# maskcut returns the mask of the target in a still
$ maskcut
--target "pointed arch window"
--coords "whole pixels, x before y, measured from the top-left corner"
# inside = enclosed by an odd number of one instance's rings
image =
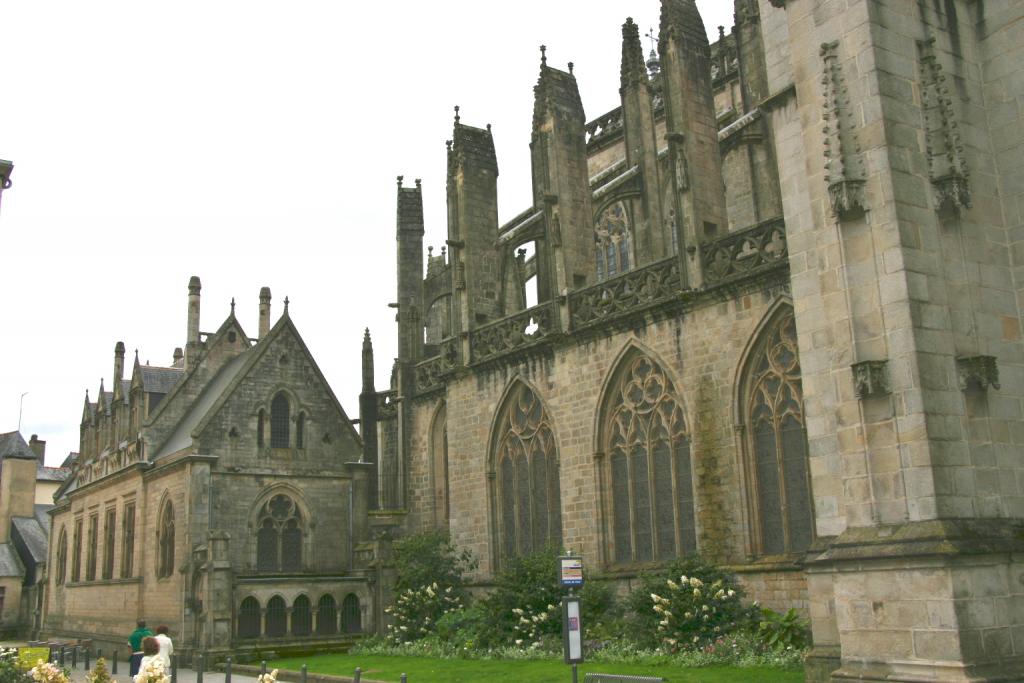
[[[555,441],[548,416],[538,396],[525,384],[517,383],[509,393],[499,415],[495,457],[499,554],[505,558],[527,554],[546,545],[561,545],[561,532],[559,470]]]
[[[610,205],[602,211],[595,222],[595,251],[598,279],[600,281],[611,278],[628,271],[631,267],[631,242],[628,215],[624,203],[620,201]]]
[[[271,437],[271,448],[286,448],[290,447],[290,404],[288,398],[284,392],[279,392],[274,397],[271,404],[271,415],[270,419]]]
[[[756,552],[767,555],[801,552],[809,547],[814,537],[807,445],[800,367],[793,310],[787,307],[780,311],[764,330],[748,364],[744,386],[744,412],[746,431],[753,538]]]
[[[696,551],[696,539],[690,439],[683,410],[672,383],[661,366],[645,355],[637,355],[624,360],[608,394],[601,422],[606,431],[603,438],[607,455],[608,507],[610,549],[609,556],[617,563],[640,562],[669,559]]]
[[[333,596],[329,594],[325,594],[318,600],[317,619],[317,623],[316,630],[318,635],[333,635],[337,633],[337,605]]]
[[[307,636],[311,634],[312,618],[310,599],[304,595],[299,595],[292,604],[291,627],[291,634],[297,636]]]
[[[251,596],[244,599],[241,603],[238,612],[238,619],[237,632],[239,638],[259,638],[261,630],[261,610],[260,605],[257,599]]]
[[[298,507],[293,499],[282,493],[271,498],[260,511],[257,527],[256,547],[256,559],[257,569],[264,572],[291,571],[299,571],[302,567],[302,544],[303,531],[302,518]]]
[[[446,407],[443,403],[436,413],[431,426],[431,451],[432,461],[431,474],[433,493],[435,527],[442,529],[448,529],[450,512],[449,506],[448,463],[448,441],[446,417]]]
[[[83,521],[80,517],[74,521],[74,528],[72,546],[72,559],[71,582],[78,582],[81,577],[81,549]]]
[[[287,635],[287,610],[285,601],[280,595],[276,595],[268,601],[266,611],[266,637],[281,637]]]
[[[159,519],[158,534],[158,556],[157,577],[169,577],[173,572],[175,549],[175,523],[173,505],[168,501],[164,506]]]
[[[257,444],[259,448],[263,448],[265,444],[265,440],[264,433],[266,420],[265,417],[265,412],[262,408],[258,411],[257,420]]]
[[[361,616],[361,609],[358,597],[354,594],[350,593],[343,599],[341,619],[343,632],[347,634],[362,633]]]
[[[61,527],[57,548],[57,552],[56,573],[55,577],[56,585],[63,585],[65,581],[67,560],[67,537],[65,528]]]

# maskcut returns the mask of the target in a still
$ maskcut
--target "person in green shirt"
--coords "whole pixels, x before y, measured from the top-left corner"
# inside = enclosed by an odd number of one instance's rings
[[[139,671],[141,661],[144,656],[142,646],[142,642],[144,638],[153,636],[153,632],[147,628],[145,620],[141,619],[137,621],[137,628],[132,632],[128,638],[131,652],[130,663],[130,676],[134,677]]]

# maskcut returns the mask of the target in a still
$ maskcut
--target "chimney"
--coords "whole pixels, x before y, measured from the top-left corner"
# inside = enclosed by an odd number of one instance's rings
[[[263,340],[267,335],[270,328],[271,302],[271,291],[269,287],[265,286],[261,288],[259,296],[259,311],[258,334],[258,339]]]
[[[46,441],[38,439],[38,435],[34,434],[30,437],[29,446],[32,451],[36,456],[40,465],[45,465],[45,455]]]
[[[196,359],[199,341],[200,301],[201,282],[198,276],[191,276],[189,283],[186,348],[185,367],[190,367]]]
[[[4,457],[2,465],[3,475],[0,479],[0,544],[10,540],[11,519],[15,517],[32,517],[34,512],[36,478],[38,461],[29,451],[17,454],[10,454]]]
[[[181,367],[183,363],[184,355],[183,351],[181,347],[175,347],[173,354],[173,358],[172,367]]]

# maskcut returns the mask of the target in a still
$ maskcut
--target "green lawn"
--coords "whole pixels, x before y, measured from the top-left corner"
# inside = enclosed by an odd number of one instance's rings
[[[268,662],[268,668],[298,670],[302,664],[307,664],[309,673],[316,673],[351,676],[356,666],[362,667],[364,678],[385,681],[399,681],[400,673],[408,673],[408,683],[568,683],[571,679],[570,667],[559,661],[494,661],[443,659],[420,657],[329,654],[301,658],[283,659]],[[765,668],[707,667],[686,669],[670,665],[641,665],[596,663],[580,665],[579,682],[583,682],[583,674],[591,671],[604,673],[661,676],[673,683],[801,683],[804,679],[802,670],[784,670]]]

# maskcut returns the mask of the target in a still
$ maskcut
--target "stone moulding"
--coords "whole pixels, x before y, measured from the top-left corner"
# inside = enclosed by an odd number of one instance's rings
[[[416,391],[419,395],[442,389],[445,384],[445,376],[458,366],[458,346],[454,337],[442,341],[440,348],[440,354],[419,363],[415,366]]]
[[[824,166],[829,198],[834,215],[841,219],[867,209],[864,187],[865,175],[863,159],[850,106],[850,98],[838,56],[838,41],[821,44],[820,55],[823,61],[823,73],[821,81],[824,99],[822,132],[825,162]]]
[[[855,391],[857,396],[861,399],[887,395],[891,393],[888,375],[888,360],[868,360],[856,363],[851,366]]]
[[[1000,389],[998,368],[996,356],[978,355],[967,357],[960,357],[956,359],[959,386],[962,392],[974,386],[984,391],[990,386],[996,389]]]
[[[583,326],[677,297],[682,292],[682,283],[679,273],[679,262],[677,257],[673,256],[640,269],[630,271],[580,291],[570,294],[569,302],[573,327]]]
[[[489,360],[505,354],[517,351],[536,344],[555,331],[558,317],[554,302],[547,302],[533,307],[508,317],[495,321],[470,332],[471,362],[476,363]]]

